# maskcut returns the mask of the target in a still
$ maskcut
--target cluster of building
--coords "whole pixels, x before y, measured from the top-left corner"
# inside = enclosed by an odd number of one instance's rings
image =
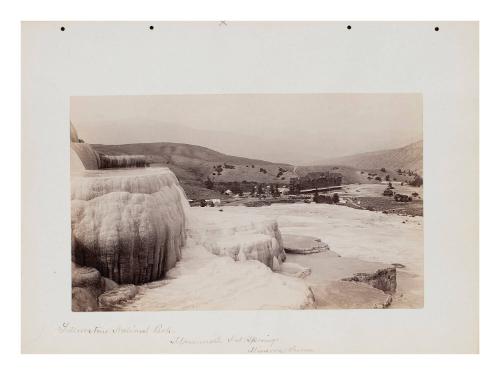
[[[223,195],[231,196],[238,195],[243,197],[254,196],[258,195],[259,196],[265,196],[284,195],[288,194],[291,190],[285,185],[269,185],[259,184],[261,185],[256,185],[252,187],[252,191],[248,192],[242,192],[238,194],[229,189],[223,191]]]
[[[311,194],[315,192],[334,190],[340,188],[342,181],[342,174],[340,173],[325,171],[327,172],[311,172],[302,177],[292,177],[288,185],[276,184],[271,184],[267,185],[262,183],[243,187],[238,183],[233,183],[234,186],[228,186],[225,190],[221,190],[220,193],[228,197],[239,197],[244,198],[248,197],[269,198],[267,197],[276,198],[286,196],[292,198],[301,196],[303,194]],[[199,202],[191,201],[192,206],[201,203],[202,206],[218,206],[221,204],[220,199],[204,199]]]
[[[290,183],[289,188],[291,194],[298,194],[306,190],[321,189],[325,189],[338,187],[342,185],[342,173],[330,172],[309,172],[306,176],[302,177],[295,177],[290,179]]]

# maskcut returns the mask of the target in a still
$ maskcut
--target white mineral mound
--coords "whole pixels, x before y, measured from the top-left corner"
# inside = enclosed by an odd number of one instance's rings
[[[71,172],[70,170],[71,175],[83,172],[86,168],[78,154],[73,146],[72,142],[70,149],[70,160]]]
[[[72,259],[78,264],[97,268],[102,275],[122,284],[127,283],[140,284],[162,279],[168,274],[169,280],[154,282],[143,288],[141,295],[123,309],[155,310],[176,309],[230,309],[297,308],[314,306],[314,298],[311,291],[302,280],[285,276],[271,271],[280,269],[285,257],[281,235],[276,221],[250,215],[228,215],[215,209],[206,208],[201,215],[188,218],[188,213],[192,211],[175,175],[167,168],[102,169],[138,167],[145,166],[145,158],[137,155],[110,156],[96,153],[89,144],[81,143],[75,128],[71,126]],[[186,246],[186,229],[189,225],[190,245]]]
[[[185,233],[187,201],[175,175],[167,168],[145,168],[142,169],[85,171],[72,174],[71,188],[72,210],[73,257],[78,264],[97,268],[103,276],[108,277],[119,283],[130,283],[139,284],[163,278],[168,269],[172,268],[181,257],[181,249],[185,243]]]
[[[235,261],[231,257],[214,255],[201,246],[188,239],[188,246],[184,249],[182,260],[167,274],[168,279],[162,282],[144,286],[138,296],[129,304],[119,307],[124,310],[156,311],[160,310],[212,310],[297,309],[310,308],[314,307],[314,298],[311,291],[302,280],[277,273],[258,261]]]
[[[77,131],[72,122],[70,122],[70,142],[79,142],[79,137]]]
[[[161,279],[168,269],[167,280],[145,285],[138,296],[132,302],[116,308],[126,310],[233,309],[297,309],[314,307],[314,298],[311,291],[302,279],[286,276],[272,271],[279,269],[285,257],[280,232],[275,220],[256,215],[235,215],[208,208],[197,210],[190,208],[174,174],[166,168],[148,168],[136,170],[108,170],[90,171],[72,175],[72,221],[74,240],[74,253],[77,263],[95,267],[104,275],[122,283],[141,283]],[[184,240],[184,226],[189,226],[186,247]]]
[[[99,156],[97,152],[93,150],[89,144],[83,143],[79,143],[71,142],[71,161],[78,159],[80,160],[80,162],[86,170],[96,170],[101,168],[101,161]],[[76,170],[80,169],[80,165],[75,165]],[[71,166],[73,173],[73,163]],[[76,154],[76,159],[74,155],[74,154]]]
[[[257,260],[276,271],[280,269],[280,265],[286,257],[280,232],[276,220],[272,219],[267,219],[259,215],[244,214],[246,215],[229,214],[216,208],[207,207],[202,210],[197,210],[191,221],[189,228],[189,236],[214,254],[228,256],[235,260]]]

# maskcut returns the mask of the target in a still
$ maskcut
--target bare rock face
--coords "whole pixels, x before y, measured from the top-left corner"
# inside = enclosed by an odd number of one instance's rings
[[[101,276],[100,272],[94,268],[90,267],[81,267],[73,263],[72,266],[72,311],[77,312],[88,312],[108,309],[113,304],[121,303],[134,297],[138,293],[138,288],[134,285],[119,285],[112,280]]]
[[[382,269],[379,269],[372,273],[357,273],[351,277],[342,279],[346,281],[361,282],[366,283],[372,286],[385,292],[392,293],[396,292],[397,285],[396,272],[396,268],[386,268]]]
[[[98,304],[97,299],[92,291],[91,292],[88,288],[74,287],[72,289],[72,312],[89,312],[98,310]]]
[[[115,289],[119,287],[119,284],[108,278],[104,277],[102,277],[101,280],[101,288],[103,292],[106,292]]]
[[[117,304],[125,302],[135,297],[138,292],[138,287],[129,283],[128,285],[122,285],[109,291],[102,294],[98,297],[99,306],[104,309],[112,307]]]
[[[72,264],[72,287],[80,287],[85,288],[89,287],[94,288],[99,288],[101,281],[101,276],[98,270],[94,268],[88,267],[81,267],[75,264]]]
[[[72,311],[78,312],[83,311],[94,311],[98,309],[98,303],[97,298],[102,292],[101,276],[98,270],[90,267],[80,267],[73,263],[72,266]]]
[[[308,254],[317,253],[330,250],[328,244],[324,243],[318,238],[310,236],[300,235],[286,234],[282,234],[283,241],[283,245],[286,253],[295,254]]]

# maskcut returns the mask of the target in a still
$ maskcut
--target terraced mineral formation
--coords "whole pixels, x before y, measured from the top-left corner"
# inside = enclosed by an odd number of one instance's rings
[[[276,271],[286,259],[281,236],[276,220],[268,219],[258,215],[240,215],[228,214],[215,209],[206,208],[202,215],[194,215],[190,222],[189,235],[213,254],[228,256],[237,261],[256,260]]]
[[[330,250],[329,245],[323,242],[318,238],[310,236],[302,235],[287,234],[283,234],[283,244],[285,252],[293,254],[309,254],[321,252]]]
[[[141,284],[163,278],[168,270],[172,268],[181,257],[181,251],[186,239],[186,209],[190,206],[175,175],[167,168],[143,168],[146,164],[145,157],[140,155],[125,155],[113,156],[100,154],[79,138],[75,127],[71,124],[70,129],[71,151],[71,204],[72,260],[80,266],[91,267],[97,270],[102,277],[108,278],[119,284]]]
[[[146,159],[144,155],[105,155],[100,153],[99,155],[101,166],[99,167],[103,169],[118,168],[141,168],[147,166]]]
[[[122,284],[126,283],[141,284],[162,278],[168,270],[174,266],[181,256],[181,249],[185,242],[185,210],[188,204],[174,174],[167,168],[89,171],[72,175],[71,183],[73,248],[72,253],[73,260],[80,265],[96,268],[102,275]]]

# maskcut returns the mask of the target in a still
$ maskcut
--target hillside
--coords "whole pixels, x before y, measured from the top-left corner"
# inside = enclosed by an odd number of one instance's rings
[[[400,174],[395,170],[386,169],[384,172],[379,169],[365,169],[361,170],[353,167],[345,166],[335,166],[331,165],[303,166],[298,166],[295,170],[296,174],[300,177],[304,176],[311,172],[333,172],[342,174],[342,185],[353,184],[374,184],[381,183],[386,180],[403,182],[407,183],[413,180],[415,176],[411,176],[405,173]],[[380,177],[381,181],[375,179]]]
[[[365,178],[369,175],[365,174],[361,174],[356,168],[344,166],[321,165],[315,166],[300,166],[296,167],[295,171],[300,178],[306,175],[311,172],[327,172],[342,173],[342,184],[350,184],[365,183],[370,182]]]
[[[111,155],[145,155],[146,159],[153,167],[166,165],[175,173],[189,198],[196,199],[221,197],[220,192],[232,187],[232,182],[241,182],[248,191],[255,183],[284,185],[289,183],[291,177],[304,176],[309,172],[324,171],[337,172],[343,174],[343,184],[368,183],[374,183],[377,176],[384,180],[410,182],[414,177],[406,173],[400,174],[395,171],[399,168],[411,170],[421,174],[422,166],[422,142],[418,142],[399,149],[373,152],[354,155],[320,162],[316,165],[310,166],[297,166],[235,156],[225,154],[200,146],[180,143],[162,142],[160,143],[142,143],[118,145],[109,145],[95,144],[91,147],[96,151]],[[214,183],[213,189],[207,189],[205,184],[208,178]],[[385,167],[384,173],[380,170]]]
[[[288,184],[290,177],[295,176],[293,172],[293,166],[286,164],[279,164],[266,161],[227,155],[201,146],[177,143],[160,142],[162,143],[142,143],[118,145],[107,145],[97,144],[91,145],[96,151],[111,155],[145,155],[148,162],[152,165],[167,165],[176,175],[189,198],[217,197],[218,193],[204,188],[208,176],[216,185],[236,181],[250,181],[260,183],[279,183]]]
[[[422,175],[423,165],[423,141],[419,141],[403,147],[395,149],[378,151],[358,154],[324,160],[314,163],[318,165],[340,165],[352,167],[357,169],[370,170],[377,170],[381,168],[385,168],[389,170],[398,170],[396,169],[411,170]]]

